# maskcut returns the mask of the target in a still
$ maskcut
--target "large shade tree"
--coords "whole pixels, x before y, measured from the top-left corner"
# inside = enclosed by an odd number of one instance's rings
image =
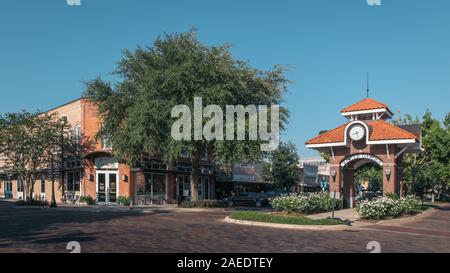
[[[277,105],[281,104],[288,82],[284,75],[284,69],[278,66],[268,71],[262,71],[251,67],[248,63],[234,59],[228,45],[208,46],[198,41],[194,31],[184,33],[168,34],[159,38],[149,47],[140,47],[133,51],[126,51],[115,72],[116,78],[115,85],[98,78],[88,82],[85,95],[95,103],[103,121],[102,131],[98,135],[111,138],[114,156],[118,159],[132,164],[141,160],[145,157],[163,155],[163,159],[169,163],[177,159],[183,149],[187,151],[192,162],[191,183],[192,200],[198,200],[197,183],[201,156],[207,151],[221,167],[228,171],[236,161],[257,161],[262,158],[261,141],[245,140],[236,141],[207,139],[202,136],[194,138],[194,130],[190,131],[193,141],[174,140],[171,135],[171,128],[175,120],[171,116],[172,108],[177,105],[185,105],[194,110],[194,97],[201,97],[203,106],[210,105],[217,105],[225,110],[227,105]],[[288,118],[288,111],[281,107],[280,120],[280,127],[282,131]],[[214,114],[204,119],[202,125],[206,124]],[[250,127],[246,122],[245,129],[248,136]]]

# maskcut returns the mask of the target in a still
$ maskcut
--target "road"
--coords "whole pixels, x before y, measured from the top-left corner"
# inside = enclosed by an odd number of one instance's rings
[[[218,209],[205,210],[200,212],[188,210],[149,210],[145,211],[129,210],[99,209],[92,208],[82,209],[59,208],[55,209],[24,208],[16,207],[8,202],[0,202],[0,253],[66,253],[67,242],[79,241],[83,253],[180,253],[184,252],[195,253],[247,253],[251,252],[262,253],[314,253],[325,252],[329,253],[368,252],[366,248],[370,241],[380,242],[382,252],[450,252],[450,207],[431,212],[419,220],[399,225],[375,226],[370,229],[350,231],[312,231],[290,230],[245,226],[222,222],[230,211]]]

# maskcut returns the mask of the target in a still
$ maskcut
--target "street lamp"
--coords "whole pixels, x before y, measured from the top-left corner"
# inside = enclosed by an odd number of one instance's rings
[[[66,202],[65,188],[64,169],[64,129],[67,122],[67,117],[63,117],[60,119],[61,123],[61,140],[60,138],[61,144],[60,142],[61,148],[61,178],[62,194],[64,202]]]

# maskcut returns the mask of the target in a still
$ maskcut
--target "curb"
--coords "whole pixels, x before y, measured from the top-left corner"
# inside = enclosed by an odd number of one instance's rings
[[[237,220],[227,217],[223,220],[228,223],[244,225],[251,226],[264,227],[284,229],[297,230],[328,230],[337,231],[356,230],[356,228],[351,226],[341,225],[303,225],[283,224],[271,223],[259,222],[243,220]]]

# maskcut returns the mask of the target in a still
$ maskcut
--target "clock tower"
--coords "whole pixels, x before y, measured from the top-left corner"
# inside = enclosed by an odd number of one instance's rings
[[[395,193],[399,195],[403,195],[402,166],[403,154],[408,153],[417,153],[422,151],[420,126],[416,125],[406,126],[396,126],[387,121],[393,117],[392,111],[384,104],[370,98],[366,98],[341,110],[341,114],[348,122],[331,130],[323,131],[317,136],[307,141],[305,146],[330,156],[330,191],[340,192],[347,207],[353,207],[355,194],[354,175],[354,170],[368,163],[378,164],[383,170],[383,191],[377,194]]]

